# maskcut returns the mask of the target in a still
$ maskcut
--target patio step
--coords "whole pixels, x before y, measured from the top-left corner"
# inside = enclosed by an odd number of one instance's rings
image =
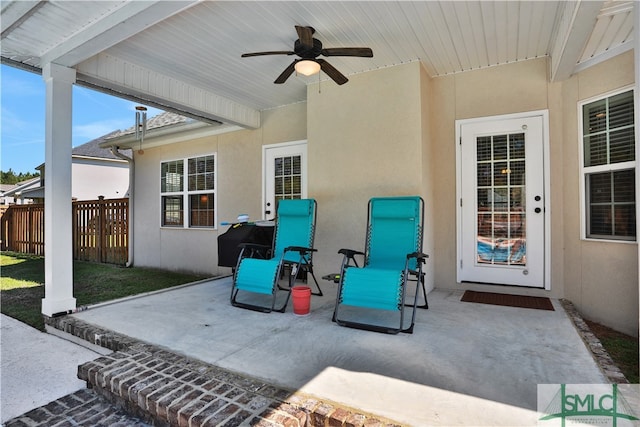
[[[120,424],[129,426],[149,424],[159,426],[227,426],[231,427],[244,426],[274,427],[283,426],[400,426],[401,424],[350,408],[335,402],[330,402],[238,374],[95,326],[69,316],[46,319],[47,325],[113,351],[114,352],[79,366],[78,377],[86,382],[90,390],[133,418]]]

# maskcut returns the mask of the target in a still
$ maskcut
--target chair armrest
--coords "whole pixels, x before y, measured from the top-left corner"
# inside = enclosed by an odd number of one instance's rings
[[[360,251],[349,249],[343,249],[345,248],[338,250],[338,253],[344,255],[343,262],[343,268],[346,268],[352,266],[349,261],[353,261],[353,266],[358,267],[360,267],[359,266],[355,258],[356,255],[360,255],[364,257],[365,253]]]
[[[350,249],[341,249],[337,252],[340,254],[342,254],[348,258],[354,259],[355,255],[365,255],[364,252],[354,250]]]
[[[306,254],[310,252],[316,252],[317,250],[318,249],[304,247],[298,246],[289,246],[284,249],[284,252],[294,251],[302,254]]]
[[[417,261],[421,263],[424,263],[426,258],[427,259],[430,256],[421,252],[415,252],[407,255],[407,259],[416,258]]]

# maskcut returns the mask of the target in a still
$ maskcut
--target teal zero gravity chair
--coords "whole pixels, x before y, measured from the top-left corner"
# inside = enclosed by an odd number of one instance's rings
[[[365,252],[342,248],[339,253],[344,255],[342,265],[333,319],[338,325],[394,334],[400,332],[413,333],[416,311],[420,287],[424,298],[424,304],[419,308],[428,308],[422,266],[428,256],[422,252],[424,212],[424,200],[419,197],[389,197],[385,198],[372,198],[369,202]],[[405,304],[408,283],[415,281],[414,300],[412,304]],[[404,327],[404,316],[405,306],[414,307],[409,326]],[[362,267],[357,264],[356,256],[365,258]]]
[[[277,208],[276,225],[272,249],[261,245],[243,244],[234,273],[231,295],[231,304],[234,306],[264,312],[278,311],[284,312],[290,298],[291,289],[301,272],[312,275],[317,291],[313,295],[323,295],[313,272],[312,260],[315,229],[316,215],[316,201],[312,199],[279,200]],[[286,298],[282,306],[276,309],[278,290],[287,292]],[[284,274],[288,272],[288,283],[285,287],[279,283]]]

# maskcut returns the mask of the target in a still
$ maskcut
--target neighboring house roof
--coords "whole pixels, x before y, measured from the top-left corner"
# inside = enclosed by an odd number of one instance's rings
[[[4,194],[4,193],[13,189],[16,185],[17,184],[0,184],[0,193]]]
[[[124,160],[114,155],[109,148],[101,148],[100,145],[108,139],[121,132],[120,130],[116,130],[80,145],[73,148],[72,151],[72,159],[75,157],[79,157],[111,160],[124,162]],[[131,149],[123,149],[119,151],[125,155],[131,157]],[[43,163],[36,167],[37,170],[43,171],[45,164]]]
[[[75,147],[72,150],[72,156],[77,156],[108,159],[118,160],[122,160],[113,154],[110,149],[101,148],[100,145],[102,143],[107,139],[112,137],[121,132],[120,130],[116,130],[107,134]],[[126,155],[131,155],[130,150],[123,150],[122,153]]]
[[[118,146],[122,151],[126,148],[132,148],[137,149],[154,147],[167,144],[192,140],[201,137],[209,136],[241,129],[239,126],[218,123],[214,124],[193,119],[171,112],[164,112],[147,120],[147,126],[145,134],[144,143],[137,139],[135,133],[135,125],[122,131],[117,132],[106,137],[101,146],[107,149],[111,146]]]
[[[195,122],[195,120],[180,115],[172,112],[164,112],[147,120],[147,131],[164,127]],[[104,137],[105,140],[117,137],[121,137],[127,135],[135,134],[135,125],[124,130],[112,132]]]
[[[72,159],[87,158],[105,160],[112,162],[124,162],[126,161],[114,155],[109,148],[101,148],[100,144],[104,143],[107,139],[121,132],[120,130],[116,130],[75,147],[72,150]],[[34,180],[34,184],[20,190],[15,190],[10,194],[5,194],[5,196],[15,194],[16,191],[19,191],[23,197],[30,198],[44,198],[44,186],[40,185],[40,178],[39,177]],[[131,153],[131,149],[120,149],[120,153],[130,157]],[[44,172],[45,163],[41,163],[36,169],[40,170],[42,175]]]
[[[25,181],[15,184],[12,189],[10,189],[4,192],[4,196],[14,196],[21,193],[26,190],[33,188],[39,187],[40,181],[40,177],[36,177]]]

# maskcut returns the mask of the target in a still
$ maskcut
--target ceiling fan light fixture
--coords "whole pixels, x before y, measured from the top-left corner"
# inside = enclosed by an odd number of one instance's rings
[[[320,64],[318,62],[311,60],[299,60],[295,65],[295,69],[297,73],[307,76],[310,76],[319,72],[321,68]]]

